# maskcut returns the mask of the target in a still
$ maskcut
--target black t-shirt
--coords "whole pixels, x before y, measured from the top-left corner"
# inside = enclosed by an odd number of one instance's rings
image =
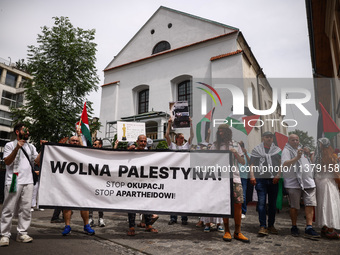
[[[259,168],[254,169],[254,174],[255,178],[271,178],[271,173],[269,172],[273,172],[273,171],[269,171],[268,166],[267,160],[265,158],[265,163],[264,161],[263,165],[267,171],[265,171],[263,175],[260,175],[260,173]],[[271,155],[272,165],[273,167],[278,166],[280,166],[281,156],[280,154],[276,154],[272,156]],[[259,166],[260,158],[256,157],[251,157],[250,160],[250,165]],[[265,153],[268,153],[270,148],[264,147],[265,149]],[[276,172],[274,172],[273,175],[274,176],[278,173]],[[277,170],[279,169],[277,168],[276,168]]]

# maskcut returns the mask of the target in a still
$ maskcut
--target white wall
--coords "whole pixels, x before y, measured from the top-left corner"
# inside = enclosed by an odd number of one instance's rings
[[[190,16],[181,14],[178,12],[169,10],[169,9],[161,7],[140,30],[122,50],[113,61],[109,64],[108,68],[116,66],[139,59],[150,56],[155,45],[159,42],[164,40],[169,42],[172,49],[185,46],[194,43],[223,34],[229,33],[233,30],[221,25],[217,25],[217,23],[208,22],[202,19],[197,19]],[[169,30],[168,25],[170,22],[172,26]],[[154,34],[150,32],[153,28]]]
[[[226,53],[231,52],[236,50],[236,35],[232,35],[227,38],[223,38],[210,42],[184,49],[179,52],[170,53],[147,60],[132,64],[105,72],[105,84],[115,81],[119,81],[119,85],[108,85],[102,87],[101,111],[100,120],[103,124],[100,134],[104,134],[105,124],[108,121],[113,121],[118,120],[123,117],[131,116],[137,114],[133,90],[138,85],[149,85],[149,110],[169,112],[169,101],[176,101],[176,93],[172,92],[171,80],[179,76],[188,75],[197,78],[211,78],[212,73],[211,68],[212,64],[210,60],[211,57]],[[242,75],[242,68],[237,66],[240,62],[231,64],[233,67],[218,75],[225,75],[229,72],[232,77],[237,69],[240,76]],[[118,111],[114,110],[115,104]]]

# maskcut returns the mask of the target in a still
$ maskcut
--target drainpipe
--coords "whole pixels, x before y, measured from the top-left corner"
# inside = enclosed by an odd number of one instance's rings
[[[261,91],[259,81],[259,76],[261,73],[263,69],[264,68],[261,68],[261,72],[256,75],[256,79],[258,94],[259,109],[261,110],[262,108],[261,97],[260,93],[261,95]],[[263,129],[261,126],[260,129],[261,136],[262,138]],[[262,115],[260,115],[260,119],[262,120]]]

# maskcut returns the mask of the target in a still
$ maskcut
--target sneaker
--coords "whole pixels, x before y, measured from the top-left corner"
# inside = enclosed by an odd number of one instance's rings
[[[88,224],[92,227],[94,227],[94,222],[93,218],[89,218]]]
[[[245,219],[246,217],[245,213],[244,215],[243,213],[241,216],[242,219]]]
[[[28,243],[33,241],[33,238],[29,236],[26,234],[23,235],[17,234],[16,240],[17,242]]]
[[[234,233],[234,239],[241,241],[245,243],[250,243],[250,240],[247,238],[241,233]]]
[[[312,228],[308,228],[310,229],[305,229],[305,237],[312,239],[317,239],[322,237]]]
[[[9,238],[5,236],[2,236],[0,240],[0,247],[3,246],[9,246]]]
[[[84,226],[84,232],[89,235],[94,235],[95,233],[95,231],[91,228],[92,227],[88,224]]]
[[[224,230],[222,226],[220,224],[217,228],[217,231],[223,233],[224,233]]]
[[[178,222],[174,220],[170,220],[168,223],[168,225],[172,225]]]
[[[223,235],[223,240],[227,242],[231,242],[232,238],[231,239],[231,234],[229,232],[225,232],[224,237]]]
[[[205,226],[204,231],[205,233],[209,233],[211,229],[210,228],[209,226]]]
[[[31,208],[30,211],[33,212],[34,212],[34,208]]]
[[[323,236],[329,239],[340,239],[340,235],[334,230],[331,232],[330,232],[327,230],[324,234]]]
[[[278,230],[273,226],[269,227],[267,229],[270,234],[278,235]]]
[[[268,229],[267,229],[264,227],[260,227],[260,231],[259,229],[258,234],[259,237],[263,237],[268,235]]]
[[[292,226],[291,231],[291,235],[294,237],[298,237],[300,235],[299,228],[298,230],[297,226]]]
[[[103,218],[99,218],[98,221],[98,226],[101,227],[105,227],[105,224]]]
[[[64,236],[68,235],[71,231],[71,229],[70,225],[66,225],[62,233],[63,237]]]
[[[39,208],[39,211],[45,211],[45,209],[41,208]]]

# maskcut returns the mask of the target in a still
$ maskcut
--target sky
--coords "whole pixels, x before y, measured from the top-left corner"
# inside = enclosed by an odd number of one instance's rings
[[[0,0],[0,22],[1,26],[0,41],[0,58],[13,62],[27,58],[28,45],[35,45],[42,26],[53,27],[53,17],[65,16],[69,18],[74,27],[96,30],[97,56],[96,66],[100,80],[98,91],[90,94],[87,99],[94,103],[94,116],[99,117],[101,92],[100,86],[104,84],[104,75],[103,71],[110,62],[148,20],[161,5],[167,7],[235,27],[241,31],[267,78],[303,78],[312,78],[312,72],[305,2],[301,0],[201,0],[100,0],[96,1],[82,0],[60,0],[56,1],[36,0]],[[314,116],[299,122],[298,128],[309,132],[311,136],[316,136],[316,116],[313,98],[309,103],[309,109]],[[287,116],[293,114],[296,119],[298,110],[292,108],[287,110]],[[313,90],[312,82],[307,82],[306,88],[311,91]],[[311,119],[315,125],[310,124]]]

